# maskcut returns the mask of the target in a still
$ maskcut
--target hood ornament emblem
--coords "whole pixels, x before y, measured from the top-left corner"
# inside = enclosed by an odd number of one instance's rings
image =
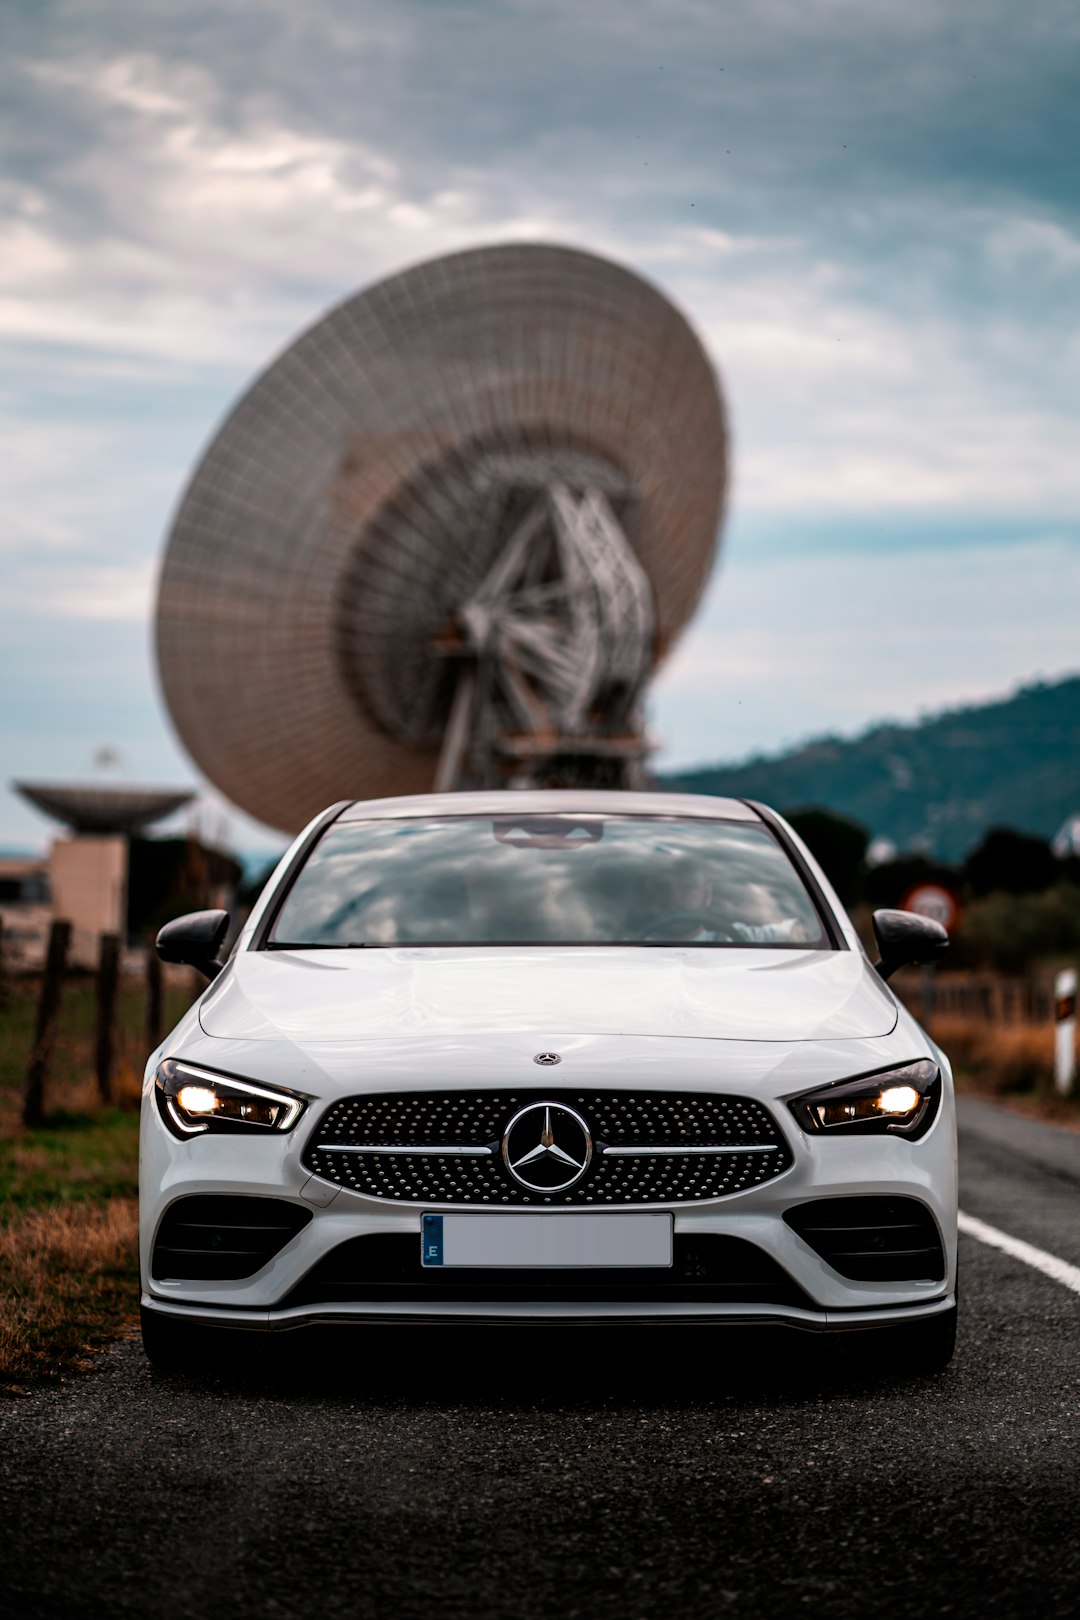
[[[550,1066],[558,1064],[561,1060],[560,1054],[549,1051],[545,1051],[536,1054],[532,1060],[537,1064],[543,1066]]]

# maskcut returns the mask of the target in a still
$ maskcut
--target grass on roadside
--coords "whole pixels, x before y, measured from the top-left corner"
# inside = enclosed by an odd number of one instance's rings
[[[16,1393],[86,1365],[87,1354],[136,1323],[138,1304],[137,1225],[138,1100],[145,1054],[143,989],[136,980],[123,981],[118,1009],[116,1087],[122,1106],[102,1108],[93,1077],[94,987],[91,980],[74,978],[65,985],[59,1034],[46,1088],[47,1126],[28,1133],[21,1126],[22,1090],[36,1011],[36,985],[26,982],[7,985],[0,1006],[0,1393]],[[178,1020],[189,1000],[187,982],[169,987],[167,1006],[170,1023]]]
[[[933,1037],[948,1055],[955,1068],[963,1073],[974,1087],[991,1095],[1025,1091],[1039,1093],[1052,1088],[1054,1059],[1054,1029],[1052,1025],[1023,1022],[998,1023],[952,1014],[934,1015],[931,1025]]]
[[[55,1115],[49,1127],[0,1139],[0,1206],[7,1222],[30,1210],[66,1203],[137,1197],[138,1114],[111,1108],[89,1116]]]
[[[954,1070],[959,1093],[994,1102],[1021,1115],[1080,1131],[1080,1089],[1065,1098],[1054,1090],[1054,1027],[1046,1023],[996,1023],[957,1014],[935,1014],[930,1027],[934,1038],[948,1055]]]
[[[13,1394],[85,1366],[87,1354],[117,1336],[127,1324],[134,1324],[138,1298],[137,1199],[113,1198],[101,1204],[59,1204],[28,1212],[0,1230],[0,1393]]]

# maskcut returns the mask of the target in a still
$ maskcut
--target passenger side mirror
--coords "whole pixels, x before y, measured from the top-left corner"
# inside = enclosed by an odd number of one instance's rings
[[[165,924],[157,935],[156,948],[159,956],[164,962],[190,965],[212,980],[221,972],[222,964],[215,959],[229,927],[229,913],[223,910],[205,910],[184,915]]]
[[[906,965],[925,964],[934,961],[948,949],[949,937],[944,927],[938,922],[911,912],[884,908],[875,912],[872,919],[874,932],[881,958],[874,966],[883,979],[887,979],[898,969]]]

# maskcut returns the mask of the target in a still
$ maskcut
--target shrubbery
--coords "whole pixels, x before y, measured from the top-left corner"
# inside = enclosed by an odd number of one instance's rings
[[[960,867],[942,864],[921,853],[909,853],[870,868],[865,861],[870,835],[858,823],[818,807],[787,812],[789,820],[816,856],[846,906],[868,910],[900,906],[913,889],[926,883],[944,887],[958,899],[962,919],[954,934],[948,966],[992,969],[1009,974],[1023,974],[1041,959],[1080,956],[1080,858],[1057,858],[1045,841],[1005,828],[993,828]]]
[[[971,902],[962,915],[950,955],[952,965],[989,967],[1008,974],[1024,974],[1037,959],[1080,954],[1080,887],[1072,883],[1060,883],[1042,893],[1021,895],[997,892]]]

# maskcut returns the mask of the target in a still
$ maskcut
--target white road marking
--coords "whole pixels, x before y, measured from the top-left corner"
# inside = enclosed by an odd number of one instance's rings
[[[958,1217],[958,1227],[961,1232],[1020,1260],[1076,1293],[1080,1295],[1080,1269],[1047,1252],[960,1211]]]

